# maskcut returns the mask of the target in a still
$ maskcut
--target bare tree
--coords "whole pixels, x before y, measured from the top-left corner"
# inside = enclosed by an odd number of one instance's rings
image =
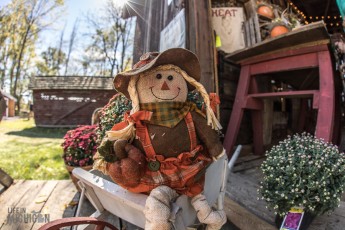
[[[9,76],[11,94],[18,99],[18,112],[20,109],[20,93],[18,89],[18,83],[30,75],[25,71],[28,71],[32,65],[33,59],[35,55],[35,44],[38,38],[40,32],[48,28],[56,19],[60,14],[56,12],[63,4],[63,0],[12,0],[9,4],[4,7],[2,11],[4,18],[0,22],[0,34],[7,32],[7,37],[1,37],[6,39],[3,42],[4,47],[1,55],[5,57],[1,62],[3,73],[1,81],[4,82],[6,76]]]
[[[77,18],[74,23],[72,31],[70,35],[68,46],[67,56],[65,64],[65,70],[64,75],[67,75],[68,67],[72,51],[73,51],[76,38],[77,34],[77,32],[79,24],[79,19]]]
[[[106,73],[101,73],[106,75],[113,76],[115,73],[123,71],[131,63],[131,53],[132,43],[131,38],[133,34],[132,28],[134,23],[132,18],[126,19],[121,18],[121,9],[112,1],[108,0],[104,9],[105,13],[103,17],[96,17],[93,15],[88,15],[87,19],[89,24],[92,29],[92,33],[90,35],[92,42],[87,48],[86,50],[92,52],[94,56],[94,60],[93,63],[98,63],[106,67]]]

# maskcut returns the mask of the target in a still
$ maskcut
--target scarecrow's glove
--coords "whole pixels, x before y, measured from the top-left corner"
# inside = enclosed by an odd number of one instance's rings
[[[118,160],[112,163],[107,163],[107,171],[111,178],[117,183],[123,186],[128,187],[133,187],[139,184],[140,180],[143,175],[145,171],[146,161],[144,154],[137,148],[127,142],[127,140],[119,139],[114,144],[114,151],[116,156]]]

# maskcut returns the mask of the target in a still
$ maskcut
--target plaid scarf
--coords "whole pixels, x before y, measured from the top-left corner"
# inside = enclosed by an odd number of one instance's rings
[[[141,110],[145,110],[153,112],[151,119],[148,123],[152,124],[159,125],[171,128],[175,126],[186,116],[188,112],[192,111],[196,111],[202,115],[203,116],[205,116],[196,106],[193,102],[160,102],[156,103],[144,103],[140,104],[140,108]]]

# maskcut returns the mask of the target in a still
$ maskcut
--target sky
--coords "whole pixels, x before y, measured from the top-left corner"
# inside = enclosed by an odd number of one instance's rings
[[[78,33],[86,32],[87,29],[84,20],[84,16],[89,12],[96,13],[100,13],[102,5],[107,1],[105,0],[65,0],[65,11],[62,16],[54,25],[54,29],[52,30],[44,31],[42,35],[43,40],[48,43],[44,45],[51,46],[57,46],[58,40],[63,29],[65,28],[64,35],[65,39],[68,39],[71,32],[76,19],[79,18],[79,24]]]
[[[51,46],[56,47],[58,43],[59,38],[62,31],[65,28],[64,36],[65,40],[68,40],[72,30],[74,23],[77,18],[79,19],[79,28],[78,33],[82,33],[87,31],[86,24],[83,20],[85,15],[89,12],[97,14],[100,14],[102,6],[106,3],[107,0],[64,0],[65,4],[65,11],[62,17],[57,20],[54,24],[53,29],[48,30],[44,31],[41,35],[42,45],[42,49]],[[8,4],[12,0],[0,0],[0,7]],[[113,0],[116,3],[121,4],[126,0]]]

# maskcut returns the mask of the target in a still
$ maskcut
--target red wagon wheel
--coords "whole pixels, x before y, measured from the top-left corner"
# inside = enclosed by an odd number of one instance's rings
[[[102,230],[106,227],[110,228],[112,230],[118,230],[116,227],[105,221],[99,220],[95,218],[91,217],[72,217],[68,218],[65,218],[52,221],[46,224],[39,228],[39,230],[58,230],[63,227],[85,224],[91,224],[96,225],[94,230]]]

